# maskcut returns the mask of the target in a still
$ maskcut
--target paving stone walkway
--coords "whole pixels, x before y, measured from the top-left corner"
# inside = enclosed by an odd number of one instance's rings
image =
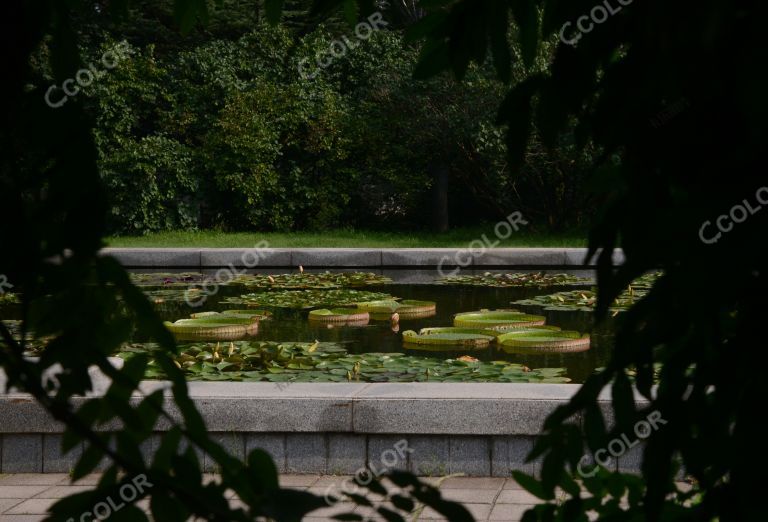
[[[49,507],[61,498],[93,488],[99,479],[99,475],[90,475],[73,484],[66,474],[13,474],[0,476],[0,522],[30,522],[43,520]],[[439,486],[445,498],[463,503],[478,521],[518,522],[525,511],[538,500],[525,491],[512,479],[492,478],[457,477],[444,480]],[[330,485],[340,489],[345,476],[295,475],[280,475],[281,486],[311,491],[321,496],[326,494]],[[365,516],[372,512],[349,503],[339,503],[334,506],[315,511],[305,518],[305,522],[330,521],[334,514],[354,512]],[[427,508],[418,517],[419,521],[445,520],[436,513]],[[149,503],[145,500],[137,504],[146,510]],[[382,518],[371,516],[370,521],[378,521]],[[231,503],[236,506],[239,501],[232,497]],[[209,476],[208,480],[215,480],[215,476]]]

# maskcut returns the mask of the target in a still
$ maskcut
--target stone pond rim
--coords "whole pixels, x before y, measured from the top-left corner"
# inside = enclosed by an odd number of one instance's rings
[[[483,253],[472,253],[466,248],[275,248],[259,251],[260,261],[257,268],[295,268],[300,265],[306,268],[430,268],[459,266],[455,259],[472,260],[465,268],[488,269],[495,267],[512,267],[532,269],[548,269],[590,267],[596,266],[596,257],[588,265],[584,264],[587,248],[499,248],[489,249]],[[244,255],[253,250],[248,248],[103,248],[100,254],[114,256],[125,268],[160,268],[201,269],[227,267],[244,267]],[[620,249],[615,249],[613,255],[614,264],[623,264],[624,256]]]

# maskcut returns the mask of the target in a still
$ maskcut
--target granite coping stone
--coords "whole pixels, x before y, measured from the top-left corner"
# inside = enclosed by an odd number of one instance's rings
[[[131,268],[193,268],[200,269],[232,266],[237,267],[267,268],[303,266],[307,268],[380,267],[461,267],[466,270],[474,267],[481,269],[494,266],[505,267],[575,267],[584,266],[587,248],[506,248],[470,249],[469,245],[463,248],[261,248],[256,245],[251,248],[106,248],[101,251],[101,255],[112,255],[125,266]],[[614,263],[622,263],[624,259],[623,252],[618,248],[613,255]],[[254,264],[254,251],[259,257],[258,263]],[[593,266],[597,263],[594,257],[587,266]]]
[[[211,431],[260,433],[279,432],[317,432],[387,434],[504,435],[533,435],[539,433],[543,421],[556,407],[565,403],[581,386],[576,384],[422,383],[295,383],[290,385],[270,383],[206,382],[189,382],[189,392]],[[28,395],[19,393],[0,394],[0,433],[62,433],[62,426],[50,419],[40,406]],[[162,388],[169,397],[169,382],[145,381],[140,390],[145,394]],[[602,407],[608,410],[610,396],[607,392],[600,397]],[[179,416],[170,397],[166,404],[172,416]],[[167,429],[167,423],[159,423],[156,429],[160,431]],[[78,406],[85,398],[73,398],[73,403]],[[115,429],[117,425],[106,425],[105,430]],[[139,402],[142,395],[136,395],[133,400]]]

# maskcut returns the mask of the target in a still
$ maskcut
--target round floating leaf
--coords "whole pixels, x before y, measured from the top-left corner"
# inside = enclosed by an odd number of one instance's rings
[[[497,337],[503,333],[499,331],[490,329],[474,328],[444,327],[431,327],[427,328],[424,328],[419,331],[419,335],[449,334],[471,334]],[[558,327],[550,327],[556,329]]]
[[[226,310],[221,312],[209,311],[190,314],[190,317],[194,319],[213,318],[227,318],[244,319],[259,320],[257,321],[268,319],[272,316],[271,312],[264,310]]]
[[[414,345],[427,345],[445,347],[464,348],[468,347],[479,348],[487,348],[495,338],[493,335],[487,335],[476,333],[458,333],[454,332],[448,333],[434,333],[423,335],[410,330],[403,332],[403,338],[406,348],[410,348]]]
[[[210,339],[225,340],[232,340],[255,334],[258,329],[258,323],[260,316],[256,314],[222,314],[213,312],[195,314],[192,318],[179,320],[173,323],[165,321],[165,325],[179,340],[206,340]]]
[[[517,353],[570,353],[588,350],[590,346],[590,337],[574,331],[556,331],[537,329],[523,329],[525,330],[507,332],[497,338],[497,343],[506,351]]]
[[[436,314],[436,303],[431,301],[409,300],[400,301],[392,300],[381,300],[377,301],[363,302],[357,304],[358,308],[365,310],[371,313],[371,317],[377,320],[389,320],[394,313],[398,313],[399,319],[409,319],[429,317]]]
[[[368,312],[362,312],[355,308],[337,308],[333,309],[320,309],[309,312],[309,320],[322,323],[363,325],[367,324],[369,320],[369,316]]]
[[[357,308],[373,313],[392,313],[401,305],[398,301],[390,299],[391,300],[381,300],[362,302],[357,303]]]
[[[496,311],[481,311],[456,314],[454,318],[454,326],[465,328],[486,328],[503,331],[518,328],[523,328],[544,325],[546,319],[542,316],[525,314],[514,311],[498,310]]]

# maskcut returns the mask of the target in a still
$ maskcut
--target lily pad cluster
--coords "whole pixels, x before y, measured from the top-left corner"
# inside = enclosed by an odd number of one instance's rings
[[[170,273],[172,272],[162,273],[158,272],[156,273],[130,273],[130,278],[134,285],[141,287],[183,287],[202,283],[206,281],[206,276],[198,272]]]
[[[236,297],[229,297],[224,300],[225,303],[253,307],[280,308],[299,310],[307,310],[317,308],[356,307],[357,303],[371,301],[395,299],[390,294],[349,289],[339,289],[321,290],[314,289],[310,290],[292,290],[269,292],[262,292],[246,294]]]
[[[484,382],[555,383],[569,382],[564,368],[551,368],[531,369],[522,365],[503,361],[481,362],[469,357],[442,360],[399,353],[379,353],[351,354],[338,343],[285,343],[258,341],[228,343],[198,343],[185,345],[175,361],[190,380],[228,381],[319,382]],[[153,345],[128,345],[119,355],[127,360],[137,352],[152,350]],[[164,378],[163,371],[152,361],[148,368],[146,378]]]
[[[245,274],[237,276],[229,283],[243,285],[249,288],[268,289],[320,289],[353,288],[374,285],[388,284],[393,281],[389,278],[375,273],[359,272],[351,272],[333,273],[329,272],[319,273],[302,273],[272,275],[260,274]]]
[[[20,301],[18,296],[16,293],[8,292],[4,292],[0,291],[0,305],[5,304],[18,304]]]
[[[503,332],[491,329],[450,327],[424,328],[417,332],[407,331],[402,334],[406,349],[434,351],[444,351],[474,349],[484,349],[494,344],[504,351],[511,353],[563,353],[584,351],[590,348],[590,336],[573,331],[564,331],[557,327],[544,325],[525,328],[519,328]]]
[[[537,296],[533,298],[515,301],[511,304],[540,308],[549,311],[578,311],[593,312],[596,305],[597,293],[593,290],[576,290]],[[645,296],[658,278],[662,276],[662,272],[654,272],[642,276],[634,281],[616,298],[609,308],[614,314],[625,311]]]
[[[454,327],[443,327],[425,328],[417,332],[409,330],[403,333],[404,347],[411,349],[437,351],[473,349],[484,349],[494,344],[506,351],[516,353],[563,353],[587,350],[590,346],[590,337],[574,331],[563,331],[555,326],[546,326],[544,316],[524,314],[516,310],[481,311],[461,313],[454,316]]]
[[[233,310],[221,313],[215,312],[205,312],[194,314],[188,319],[182,319],[175,322],[164,322],[165,326],[180,340],[226,340],[237,339],[257,333],[259,320],[269,318],[269,313],[262,311],[251,311]]]
[[[203,296],[207,294],[199,287],[188,287],[186,288],[178,287],[170,288],[144,290],[143,292],[151,302],[155,304],[172,303],[193,303],[198,301]]]
[[[487,272],[481,275],[467,275],[447,276],[436,280],[437,284],[446,285],[496,287],[540,287],[586,285],[595,284],[592,280],[578,277],[568,274],[549,274],[541,272],[531,273],[495,273]]]

